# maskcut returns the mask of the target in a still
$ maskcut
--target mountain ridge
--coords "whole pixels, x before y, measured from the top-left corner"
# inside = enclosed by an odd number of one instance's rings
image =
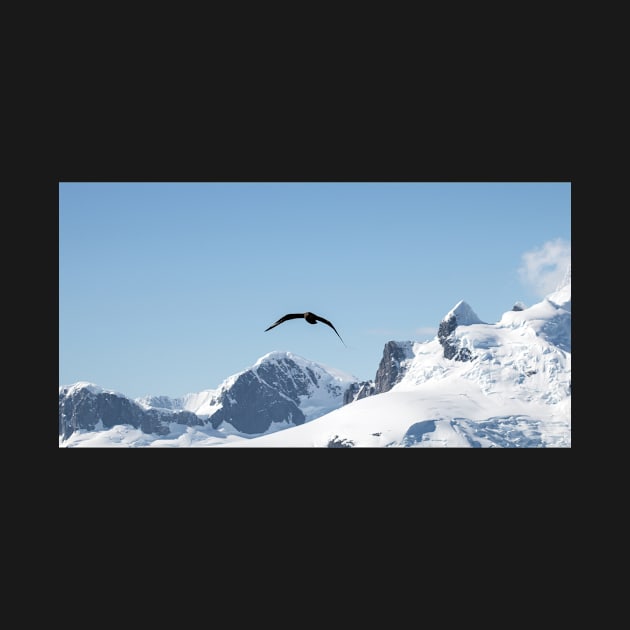
[[[121,438],[117,445],[184,446],[272,446],[533,447],[548,446],[571,447],[571,269],[555,291],[530,307],[518,303],[494,324],[483,323],[468,304],[461,299],[441,320],[436,338],[425,342],[387,342],[374,381],[361,381],[336,369],[326,367],[288,352],[273,351],[257,360],[251,367],[227,378],[217,389],[189,394],[175,400],[161,395],[136,399],[133,404],[150,415],[147,419],[133,414],[127,440]],[[65,421],[62,441],[62,393],[84,391],[112,404],[114,393],[90,383],[81,388],[76,384],[60,389],[60,446],[96,445],[107,438],[109,415],[98,437],[95,419],[69,432]],[[134,432],[143,427],[156,430],[154,439]]]
[[[88,382],[81,382],[59,388],[59,433],[65,441],[77,431],[94,431],[96,426],[110,428],[118,424],[158,435],[167,435],[173,431],[173,423],[188,426],[209,426],[220,435],[236,433],[250,435],[278,429],[279,425],[298,425],[324,414],[342,405],[346,390],[357,382],[356,378],[335,368],[329,368],[289,352],[274,351],[259,358],[254,365],[228,377],[215,389],[209,389],[175,398],[161,395],[140,397],[132,400],[119,393]]]

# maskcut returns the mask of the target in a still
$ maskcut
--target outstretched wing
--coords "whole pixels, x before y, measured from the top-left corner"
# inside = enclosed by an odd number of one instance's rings
[[[298,314],[288,314],[284,316],[277,321],[265,330],[265,332],[286,321],[292,319],[299,318],[303,318],[305,314],[301,313],[296,313]]]
[[[324,318],[315,314],[313,314],[316,320],[317,320],[327,325],[333,329],[344,345],[346,345],[345,343],[337,331],[332,323]]]

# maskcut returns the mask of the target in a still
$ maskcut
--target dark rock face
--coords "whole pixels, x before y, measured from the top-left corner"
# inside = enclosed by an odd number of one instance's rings
[[[208,417],[201,417],[192,412],[182,410],[183,400],[169,398],[165,396],[152,396],[139,399],[142,404],[119,395],[102,391],[95,393],[94,388],[84,387],[59,390],[59,433],[65,440],[77,429],[92,431],[99,427],[107,428],[122,424],[130,425],[147,433],[165,435],[170,432],[169,423],[185,424],[190,426],[209,424],[216,429],[224,422],[228,422],[238,431],[249,434],[265,433],[273,422],[285,422],[300,425],[307,420],[299,406],[304,397],[310,396],[317,388],[330,396],[331,409],[341,405],[344,395],[344,387],[331,380],[327,382],[325,374],[308,366],[304,367],[287,357],[264,362],[240,374],[229,388],[222,390],[211,403],[219,407]]]
[[[443,348],[443,354],[446,359],[451,359],[457,361],[471,361],[474,357],[468,348],[460,348],[459,342],[453,333],[457,327],[457,319],[455,315],[451,315],[448,319],[441,322],[438,329],[438,339]]]
[[[454,360],[464,362],[473,360],[475,358],[469,348],[463,347],[465,348],[460,348],[454,358]]]
[[[457,320],[455,315],[451,315],[448,319],[442,321],[439,326],[438,331],[438,338],[440,341],[440,343],[451,335],[452,332],[456,329],[457,325]]]
[[[59,435],[66,439],[76,430],[82,429],[89,431],[95,430],[97,424],[102,423],[103,427],[110,428],[116,425],[127,424],[140,429],[144,432],[165,435],[169,433],[169,423],[174,422],[190,426],[203,424],[202,420],[192,413],[187,411],[169,411],[153,409],[146,410],[127,398],[108,392],[93,393],[89,388],[81,388],[68,395],[63,389],[59,395]]]
[[[258,369],[275,383],[281,381],[288,389],[281,392],[273,387],[250,371],[246,371],[238,378],[230,389],[224,392],[219,399],[223,406],[210,417],[213,428],[218,428],[223,421],[229,422],[236,429],[248,434],[262,433],[268,430],[272,422],[280,422],[284,421],[299,425],[305,423],[305,416],[298,407],[300,391],[307,394],[308,390],[303,390],[304,381],[296,383],[288,383],[280,371],[273,370],[273,375],[270,371]]]
[[[241,374],[230,389],[222,394],[219,401],[223,406],[210,417],[213,428],[218,428],[223,421],[228,422],[238,430],[249,434],[262,433],[268,430],[272,422],[288,422],[298,425],[305,423],[306,418],[300,408],[301,398],[309,396],[315,388],[321,388],[321,375],[309,367],[302,368],[291,358],[285,357],[262,363],[256,367]],[[332,383],[328,383],[325,390],[331,397],[340,399],[344,393],[342,386]]]
[[[385,344],[382,358],[376,373],[374,389],[374,393],[383,393],[390,390],[393,386],[401,380],[405,373],[405,369],[402,362],[413,357],[413,342],[409,341],[403,342],[390,341]]]
[[[365,398],[374,394],[375,392],[375,384],[371,381],[364,381],[362,382],[354,383],[349,386],[344,393],[343,405],[346,405],[357,400]]]
[[[194,397],[170,398],[166,396],[147,396],[133,400],[122,395],[106,391],[94,384],[80,383],[59,389],[59,434],[64,441],[76,430],[92,431],[111,428],[116,425],[128,425],[150,434],[169,435],[172,424],[203,425],[217,429],[225,422],[241,433],[253,435],[267,432],[273,423],[284,423],[298,425],[342,406],[344,399],[349,400],[370,395],[374,385],[366,382],[356,387],[352,380],[338,377],[319,365],[285,353],[276,352],[264,357],[252,367],[236,375],[200,403]],[[196,405],[196,413],[183,410],[190,405]],[[349,385],[352,389],[352,395],[345,392]]]
[[[355,445],[353,441],[346,438],[342,439],[341,440],[338,435],[328,441],[327,448],[351,448]]]
[[[296,362],[289,358],[286,358],[272,362],[261,364],[256,370],[257,376],[269,386],[282,391],[287,396],[297,403],[299,402],[299,396],[308,395],[310,387],[318,385],[318,380],[316,375],[309,367],[304,371],[298,366]]]

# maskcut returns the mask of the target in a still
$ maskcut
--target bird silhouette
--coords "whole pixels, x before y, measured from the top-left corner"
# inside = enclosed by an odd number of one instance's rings
[[[266,329],[265,332],[288,320],[302,318],[306,320],[309,324],[315,324],[319,321],[331,327],[340,339],[344,345],[346,345],[334,326],[331,322],[326,319],[311,312],[307,312],[303,313],[287,314]]]

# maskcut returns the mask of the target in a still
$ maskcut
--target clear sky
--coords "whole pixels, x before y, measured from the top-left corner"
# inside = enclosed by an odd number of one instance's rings
[[[386,341],[425,340],[434,337],[442,317],[459,301],[464,299],[484,322],[494,323],[519,300],[529,306],[555,289],[571,257],[571,183],[556,183],[280,183],[83,183],[59,183],[59,386],[85,380],[133,398],[149,394],[175,396],[216,388],[224,379],[253,365],[258,358],[274,350],[288,351],[366,380],[374,378]],[[331,320],[348,347],[326,326],[295,319],[263,332],[282,315],[309,310]]]

